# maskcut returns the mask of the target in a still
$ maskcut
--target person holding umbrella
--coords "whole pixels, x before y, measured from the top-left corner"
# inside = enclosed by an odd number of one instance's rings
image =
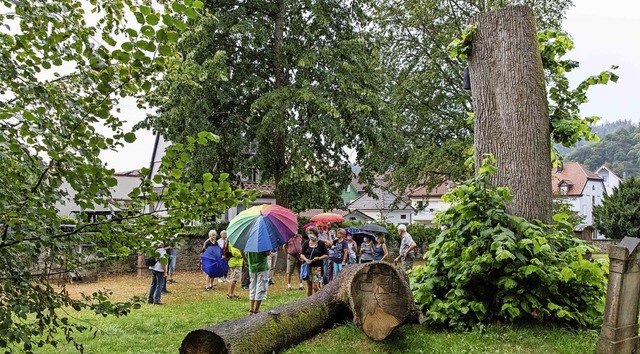
[[[301,260],[309,265],[311,269],[308,276],[305,280],[307,284],[307,296],[311,296],[315,292],[319,290],[323,281],[322,272],[323,261],[328,258],[328,252],[325,243],[318,240],[318,229],[314,227],[309,227],[306,231],[309,238],[302,246]]]
[[[203,254],[207,248],[213,246],[216,242],[217,235],[217,231],[213,229],[209,231],[208,235],[208,239],[205,241],[201,250],[201,254]],[[205,291],[209,291],[213,290],[213,279],[209,275],[205,273]],[[202,262],[200,262],[200,265],[202,269]]]
[[[262,301],[266,300],[269,280],[269,271],[268,256],[273,249],[277,249],[279,245],[285,244],[296,233],[298,226],[296,215],[289,209],[276,205],[263,204],[244,210],[231,220],[227,229],[228,235],[228,243],[244,253],[246,257],[250,280],[249,290],[250,314],[258,313]]]

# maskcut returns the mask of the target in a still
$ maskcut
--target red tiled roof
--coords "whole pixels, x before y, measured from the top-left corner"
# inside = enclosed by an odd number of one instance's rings
[[[455,188],[455,184],[451,181],[448,180],[432,189],[427,193],[426,188],[422,187],[414,190],[409,193],[409,197],[439,197],[449,192],[454,188]]]
[[[275,188],[276,190],[275,184],[269,183],[262,183],[252,182],[246,181],[248,182],[242,182],[241,186],[240,187],[245,190],[249,190],[254,189],[259,191],[262,195],[262,197],[275,197]]]
[[[588,180],[602,180],[602,178],[596,174],[590,171],[580,164],[576,162],[564,162],[561,169],[555,168],[552,171],[552,195],[563,195],[561,192],[560,186],[564,181],[569,187],[568,191],[565,195],[582,195],[584,187]]]

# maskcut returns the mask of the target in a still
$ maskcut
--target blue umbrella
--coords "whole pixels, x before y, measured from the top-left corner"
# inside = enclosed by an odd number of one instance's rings
[[[223,277],[227,273],[228,269],[228,261],[222,258],[222,249],[218,244],[209,246],[201,255],[202,269],[210,278]]]

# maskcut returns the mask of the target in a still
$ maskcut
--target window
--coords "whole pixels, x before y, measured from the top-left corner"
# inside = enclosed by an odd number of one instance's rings
[[[407,219],[406,218],[406,214],[403,214],[399,217],[403,220]]]
[[[595,205],[595,196],[592,196],[592,205]]]
[[[432,213],[436,210],[434,208],[430,208],[429,211],[430,212]]]
[[[346,192],[349,193],[351,192],[351,185],[348,185],[346,189]]]
[[[566,183],[564,183],[560,185],[561,194],[564,195],[566,195],[568,193],[569,187]]]
[[[357,220],[356,217],[350,217],[351,222],[352,221],[356,221]]]
[[[595,190],[595,185],[592,185],[592,190]]]

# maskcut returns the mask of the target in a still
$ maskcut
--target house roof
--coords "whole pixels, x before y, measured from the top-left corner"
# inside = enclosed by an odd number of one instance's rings
[[[373,192],[378,196],[377,200],[368,194],[364,194],[347,206],[348,210],[395,210],[414,209],[409,204],[402,200],[398,201],[398,205],[394,207],[393,204],[397,198],[396,194],[380,189],[382,188],[374,188]]]
[[[135,170],[134,170],[119,172],[114,173],[113,176],[133,177],[140,177],[142,176],[139,169],[138,171],[137,169]]]
[[[344,214],[345,219],[348,219],[350,215],[356,215],[363,219],[367,219],[371,221],[375,221],[375,219],[365,214],[359,210],[356,209],[349,212],[345,215]]]
[[[409,192],[409,197],[440,197],[449,192],[456,186],[452,181],[448,180],[428,191],[425,187],[422,187]]]
[[[240,187],[243,189],[248,190],[254,189],[259,191],[262,195],[262,197],[275,197],[275,188],[276,190],[275,184],[269,183],[262,183],[246,181],[242,182]]]
[[[552,171],[552,195],[572,195],[577,196],[582,195],[585,186],[589,180],[602,181],[602,177],[587,169],[577,162],[564,162],[561,168],[554,168]],[[560,185],[564,183],[567,184],[569,188],[566,194],[561,193]]]
[[[618,180],[622,180],[616,173],[606,166],[604,165],[600,167],[596,171],[595,173],[600,176],[601,176],[600,173],[602,170],[606,170],[610,176],[615,176]]]

